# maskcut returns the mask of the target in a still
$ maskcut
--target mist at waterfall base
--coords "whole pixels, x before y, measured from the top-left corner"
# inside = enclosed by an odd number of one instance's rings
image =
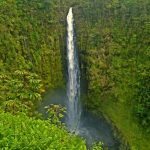
[[[43,101],[40,107],[40,112],[46,115],[46,110],[44,110],[44,107],[49,105],[52,104],[60,104],[65,107],[67,108],[67,113],[62,121],[63,122],[65,123],[68,128],[69,131],[78,135],[86,139],[87,145],[89,146],[93,144],[93,143],[97,141],[101,141],[103,142],[105,146],[109,147],[109,149],[112,149],[117,150],[119,146],[119,142],[115,139],[113,135],[113,131],[111,125],[107,123],[107,121],[102,117],[97,117],[91,113],[83,109],[80,108],[82,108],[80,102],[80,89],[80,75],[78,59],[77,53],[75,48],[74,33],[74,22],[72,9],[71,7],[67,16],[67,52],[68,80],[66,89],[57,89],[53,91],[49,91],[45,96]]]
[[[116,139],[115,138],[113,134],[113,130],[110,124],[101,116],[96,116],[85,109],[82,109],[82,113],[80,117],[80,123],[78,127],[78,129],[75,134],[77,134],[85,139],[88,146],[91,146],[94,142],[101,141],[104,143],[104,147],[105,146],[112,150],[117,150],[119,146],[119,141]],[[66,89],[58,88],[60,89],[58,89],[47,91],[39,108],[39,112],[43,114],[46,117],[44,118],[48,117],[46,111],[47,110],[43,107],[50,105],[51,104],[59,104],[65,107],[66,107],[67,103],[66,105],[67,99],[68,101]],[[67,113],[65,117],[62,121],[63,122],[66,124],[67,124],[66,119],[67,121]]]

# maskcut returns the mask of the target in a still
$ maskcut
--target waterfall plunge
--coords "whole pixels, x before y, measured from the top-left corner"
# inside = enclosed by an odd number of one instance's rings
[[[80,117],[81,111],[79,102],[80,96],[80,76],[78,59],[77,54],[75,47],[74,32],[74,22],[72,8],[70,8],[67,17],[67,50],[68,68],[68,77],[67,94],[68,98],[67,105],[67,121],[68,127],[71,132],[76,132],[77,129],[80,121]]]

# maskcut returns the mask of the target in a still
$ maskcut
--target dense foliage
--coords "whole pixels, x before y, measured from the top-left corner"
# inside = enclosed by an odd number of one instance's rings
[[[150,127],[150,92],[149,88],[150,82],[150,45],[149,47],[150,41],[150,0],[102,0],[86,1],[80,0],[74,8],[77,38],[77,45],[80,57],[82,78],[87,82],[87,97],[84,102],[87,108],[97,112],[101,111],[110,117],[117,127],[121,132],[131,147],[131,149],[139,149],[146,150],[150,148],[150,144],[148,144]]]
[[[38,116],[35,112],[36,104],[42,100],[42,94],[46,88],[55,88],[63,85],[64,81],[63,78],[61,50],[64,44],[60,41],[64,40],[64,24],[60,24],[61,14],[57,15],[58,7],[55,7],[55,1],[51,2],[38,0],[34,1],[26,0],[21,1],[19,0],[2,0],[0,3],[0,93],[0,107],[4,112],[0,112],[0,149],[47,149],[86,149],[85,143],[81,139],[70,134],[62,127],[56,125],[56,121],[57,117],[53,118],[51,116],[51,120],[43,121],[39,119],[29,118],[27,116]],[[51,109],[51,115],[53,112]]]
[[[118,128],[123,134],[133,149],[149,149],[148,140],[142,134],[147,135],[150,130],[150,53],[150,37],[150,4],[149,0],[57,0],[1,0],[0,3],[0,92],[0,107],[5,113],[0,114],[1,119],[0,130],[0,142],[7,149],[17,146],[32,141],[31,143],[23,146],[31,146],[30,144],[37,146],[44,146],[38,143],[38,128],[41,134],[43,130],[45,135],[40,135],[46,145],[56,138],[53,133],[54,139],[47,138],[53,126],[57,136],[57,142],[62,138],[61,133],[66,134],[66,140],[62,146],[69,146],[67,142],[69,136],[64,129],[55,130],[57,126],[48,124],[48,121],[35,120],[24,115],[14,116],[23,112],[30,116],[35,116],[35,112],[36,104],[40,102],[42,98],[42,94],[46,88],[55,88],[64,85],[63,71],[63,67],[65,60],[65,31],[66,25],[65,21],[68,9],[72,5],[74,10],[77,41],[77,47],[79,51],[81,74],[81,78],[85,80],[87,84],[87,97],[84,102],[88,109],[96,111],[102,110],[107,112]],[[74,141],[71,141],[70,146],[74,146],[78,139],[73,137]],[[25,136],[23,137],[20,132],[21,127],[25,128],[24,132]],[[20,125],[23,119],[30,124]],[[33,137],[28,136],[29,130],[33,133]],[[135,127],[131,128],[131,123],[135,123]],[[94,145],[95,150],[101,145]],[[20,136],[24,142],[17,140]],[[138,128],[134,132],[130,131],[134,128]],[[53,110],[50,110],[50,114],[53,115]],[[9,128],[9,126],[15,127],[19,128]],[[6,126],[1,122],[6,122]],[[41,125],[41,130],[37,127]],[[79,140],[81,145],[84,143]],[[32,127],[35,123],[35,128]],[[59,122],[56,118],[57,124]]]
[[[23,111],[21,112],[28,111],[29,113],[29,109],[33,109],[30,112],[30,115],[32,115],[31,113],[34,113],[32,112],[35,108],[36,107],[32,104],[35,104],[40,101],[41,101],[42,98],[41,95],[44,90],[42,89],[43,87],[42,83],[37,74],[28,72],[29,71],[24,71],[16,70],[15,72],[11,73],[4,73],[0,75],[0,87],[1,91],[0,100],[1,108],[2,108],[7,112],[11,112],[14,114],[16,114],[18,112]]]
[[[150,92],[149,88],[150,82],[150,45],[149,47],[150,40],[149,36],[150,34],[150,11],[149,6],[150,4],[148,0],[130,0],[126,1],[122,0],[96,0],[92,2],[87,1],[79,6],[81,7],[75,7],[77,34],[77,42],[78,48],[80,52],[82,75],[88,82],[88,87],[87,92],[89,97],[86,103],[88,107],[94,109],[98,109],[103,101],[110,99],[120,103],[131,106],[134,113],[134,116],[138,116],[140,122],[144,126],[147,131],[149,131],[150,123],[149,117],[150,111]]]
[[[102,145],[103,147],[103,143],[99,142],[98,143],[94,143],[92,147],[92,150],[103,150]]]
[[[16,114],[21,111],[26,113],[31,116],[35,115],[36,105],[40,102],[42,98],[42,94],[46,88],[55,88],[59,86],[63,86],[64,81],[63,78],[61,50],[64,44],[60,41],[63,40],[64,31],[64,24],[59,24],[61,17],[55,14],[58,10],[55,6],[55,1],[51,2],[38,0],[34,1],[26,0],[21,1],[19,0],[2,0],[0,3],[0,92],[1,90],[0,99],[0,107],[6,112],[10,112]]]
[[[45,87],[54,88],[58,86],[62,86],[63,81],[62,68],[61,51],[60,53],[61,45],[63,37],[64,30],[63,25],[59,24],[60,18],[55,13],[57,12],[57,8],[55,8],[55,2],[47,1],[44,2],[40,0],[33,1],[27,0],[19,1],[21,0],[1,0],[0,3],[0,54],[1,58],[0,65],[2,70],[4,74],[8,72],[13,72],[17,70],[21,71],[26,70],[32,73],[37,73],[43,82]]]
[[[50,124],[49,121],[44,121],[37,119],[36,121],[34,118],[30,118],[23,114],[18,114],[20,115],[15,116],[9,113],[1,113],[0,116],[0,148],[6,150],[18,149],[33,150],[39,150],[43,149],[48,150],[68,150],[66,149],[75,150],[86,150],[85,142],[81,140],[81,139],[70,134],[64,129],[63,128],[59,128],[54,124]]]
[[[144,72],[140,77],[136,95],[135,94],[136,103],[137,103],[135,107],[136,107],[136,111],[137,115],[138,116],[140,120],[139,120],[142,126],[147,127],[148,130],[146,131],[150,132],[150,126],[149,128],[150,124],[150,83],[149,85],[150,81],[150,74],[145,74]]]

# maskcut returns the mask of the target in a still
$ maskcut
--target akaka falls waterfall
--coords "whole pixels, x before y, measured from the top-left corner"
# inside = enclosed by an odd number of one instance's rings
[[[116,150],[119,144],[118,143],[115,139],[111,127],[103,117],[98,117],[94,114],[93,114],[83,107],[81,109],[81,104],[80,100],[84,93],[83,92],[83,82],[81,78],[80,80],[80,71],[79,66],[78,55],[76,47],[76,40],[75,38],[74,25],[73,10],[71,7],[67,16],[67,41],[66,39],[67,45],[67,69],[68,67],[67,74],[68,74],[67,78],[68,80],[66,89],[56,89],[53,91],[50,90],[45,96],[43,101],[40,107],[40,112],[44,114],[45,114],[45,118],[47,116],[47,112],[44,108],[49,105],[52,104],[61,105],[68,108],[64,120],[61,121],[66,124],[68,128],[69,131],[86,139],[86,142],[89,147],[95,142],[97,141],[101,141],[108,147],[112,147]]]
[[[68,99],[67,102],[67,111],[68,116],[67,117],[67,121],[68,127],[71,132],[75,132],[78,127],[80,119],[80,116],[81,112],[79,98],[80,100],[80,75],[78,59],[77,54],[75,47],[74,32],[74,21],[72,9],[71,7],[67,16],[67,51],[68,69],[68,77],[67,94]]]

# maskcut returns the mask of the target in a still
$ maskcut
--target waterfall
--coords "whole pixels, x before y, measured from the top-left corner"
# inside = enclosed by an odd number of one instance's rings
[[[78,127],[78,126],[80,119],[80,115],[81,113],[79,101],[80,97],[80,76],[78,59],[77,54],[75,47],[74,29],[74,21],[72,9],[71,7],[67,16],[67,51],[68,69],[68,77],[67,94],[68,98],[67,103],[67,123],[68,127],[71,132],[75,132]]]

